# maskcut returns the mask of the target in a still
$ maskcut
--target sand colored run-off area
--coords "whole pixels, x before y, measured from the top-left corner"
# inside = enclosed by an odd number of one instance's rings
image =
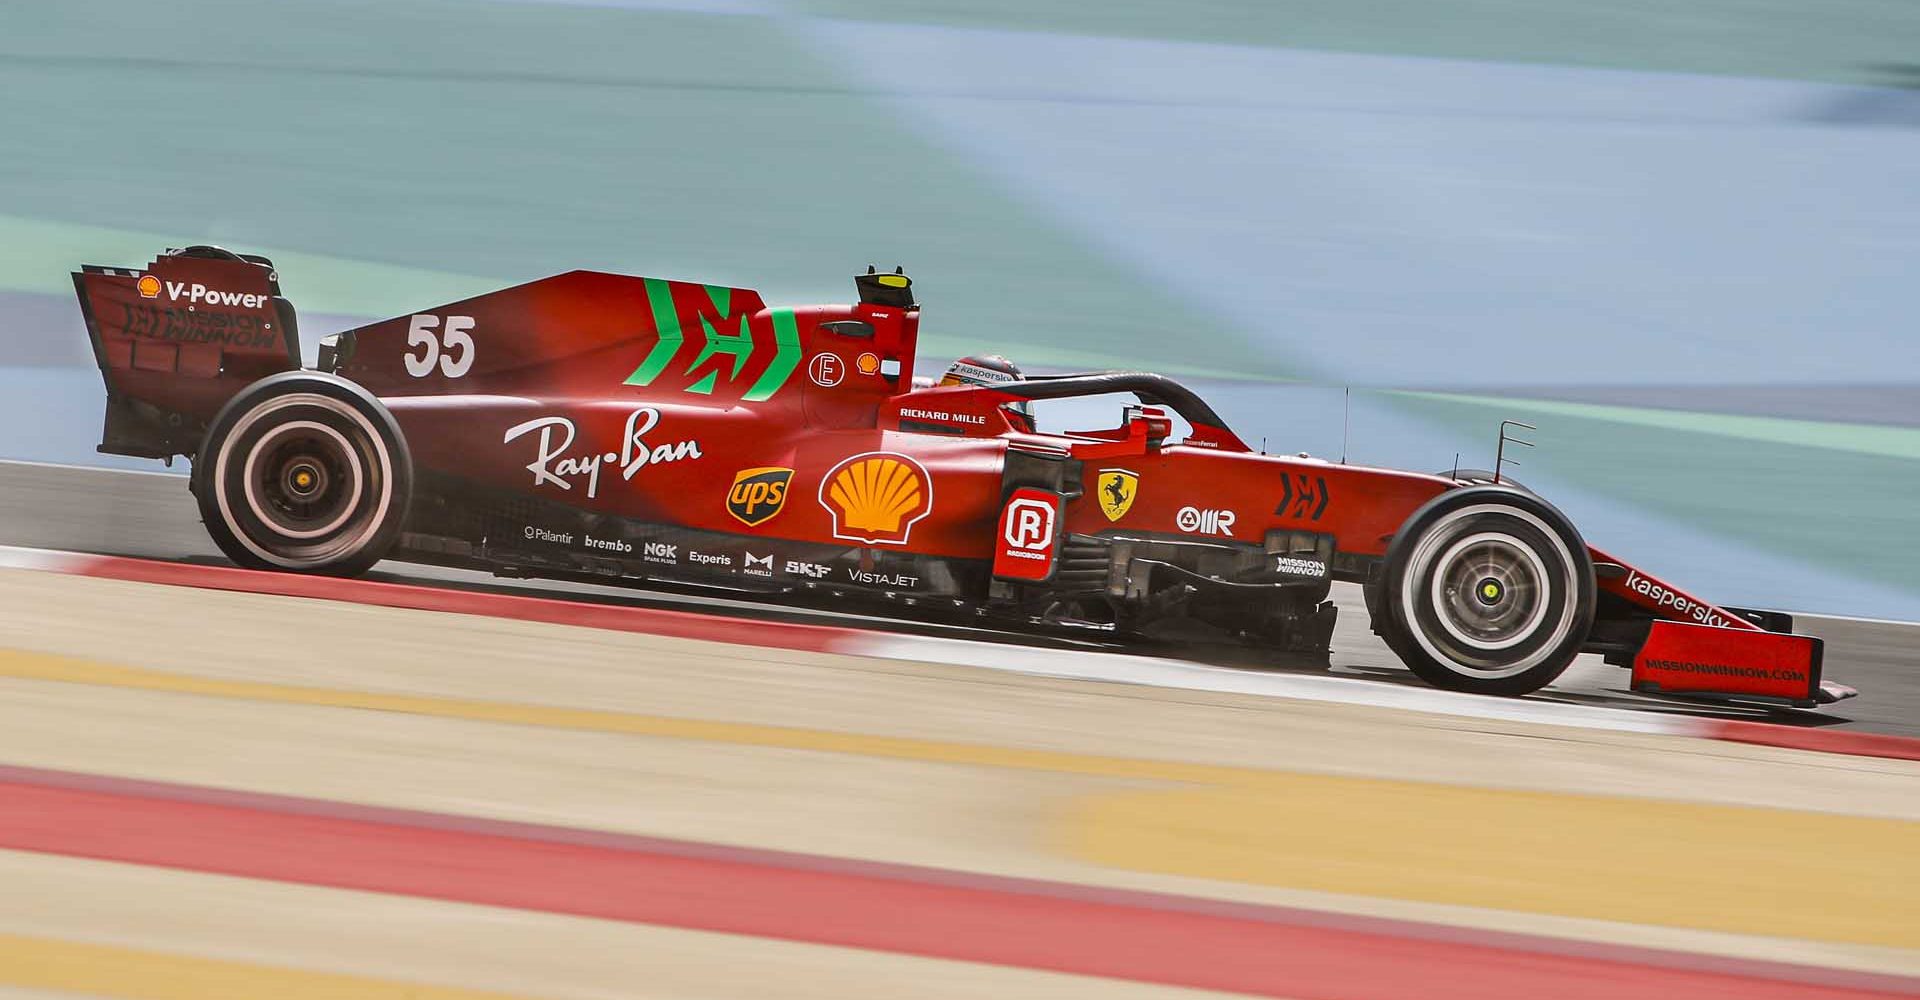
[[[1076,927],[1194,942],[1195,955],[1247,932],[1275,957],[1317,933],[1508,963],[1645,959],[1644,947],[1679,951],[1690,976],[1786,961],[1826,969],[1776,995],[1830,995],[1843,984],[1894,991],[1913,982],[1844,977],[1920,973],[1920,764],[1337,705],[1087,682],[452,615],[11,571],[0,577],[0,764],[19,769],[0,792],[0,989],[150,997],[400,995],[642,996],[830,995],[1145,995],[1208,983],[1283,996],[1284,970],[1255,965],[1239,980],[1137,947],[1118,957],[1074,936]],[[527,851],[556,849],[505,822],[590,839],[589,856],[530,866]],[[743,867],[706,891],[687,854]],[[1368,997],[1394,953],[1334,985]],[[676,879],[690,887],[685,906],[651,908],[648,892]],[[875,923],[859,900],[893,900],[896,917]],[[1062,928],[1052,940],[1020,941],[1020,925]],[[1002,916],[970,926],[957,916],[975,905]],[[794,889],[795,872],[822,881],[824,896]],[[242,796],[209,803],[205,787]]]

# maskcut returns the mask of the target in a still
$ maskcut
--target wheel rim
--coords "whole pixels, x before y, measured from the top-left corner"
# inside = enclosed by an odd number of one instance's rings
[[[394,462],[385,440],[366,415],[350,403],[317,393],[291,393],[267,400],[242,415],[223,437],[211,477],[217,509],[230,534],[249,552],[269,564],[292,569],[313,569],[339,563],[360,554],[386,524],[394,499]]]
[[[1458,540],[1434,561],[1430,599],[1440,622],[1454,639],[1476,649],[1492,651],[1510,648],[1534,633],[1547,612],[1546,571],[1538,554],[1509,536],[1484,531]]]
[[[243,481],[249,510],[281,536],[302,540],[319,538],[339,529],[356,511],[366,486],[360,456],[343,434],[331,427],[312,421],[293,421],[269,430],[248,451]]]

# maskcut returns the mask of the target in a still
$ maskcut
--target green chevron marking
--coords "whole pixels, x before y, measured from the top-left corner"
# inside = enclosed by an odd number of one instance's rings
[[[683,344],[684,336],[673,304],[669,283],[661,279],[643,279],[658,337],[657,341],[639,367],[626,379],[624,384],[646,386],[658,377]]]
[[[802,353],[795,314],[792,309],[770,309],[777,349],[771,364],[742,398],[748,401],[761,401],[769,398],[781,389],[798,366]]]
[[[731,288],[705,285],[708,297],[719,312],[722,323],[732,322],[735,333],[722,334],[705,314],[699,318],[705,335],[703,348],[686,371],[690,376],[715,354],[729,354],[733,360],[729,381],[736,379],[755,349],[748,317],[744,315],[733,315],[730,311]]]

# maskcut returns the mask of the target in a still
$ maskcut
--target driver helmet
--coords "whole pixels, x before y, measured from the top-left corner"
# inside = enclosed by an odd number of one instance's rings
[[[988,387],[1002,383],[1026,380],[1020,367],[1003,355],[991,354],[965,357],[956,360],[938,382],[939,386],[971,385]],[[1022,400],[1007,405],[1008,408],[1019,414],[1027,425],[1032,425],[1032,401]]]

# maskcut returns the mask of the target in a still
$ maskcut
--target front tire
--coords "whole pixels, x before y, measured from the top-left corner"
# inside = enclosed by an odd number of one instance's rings
[[[1597,598],[1591,556],[1576,529],[1555,507],[1534,495],[1507,486],[1470,486],[1444,493],[1415,512],[1396,535],[1387,555],[1385,582],[1369,605],[1381,619],[1376,629],[1413,672],[1434,686],[1480,694],[1512,696],[1535,692],[1561,675],[1576,658],[1592,626]]]
[[[242,389],[217,415],[194,463],[192,482],[203,522],[214,542],[234,563],[251,568],[346,576],[360,574],[386,555],[398,539],[412,490],[412,464],[401,431],[389,412],[364,388],[335,376],[298,370],[271,376]]]

